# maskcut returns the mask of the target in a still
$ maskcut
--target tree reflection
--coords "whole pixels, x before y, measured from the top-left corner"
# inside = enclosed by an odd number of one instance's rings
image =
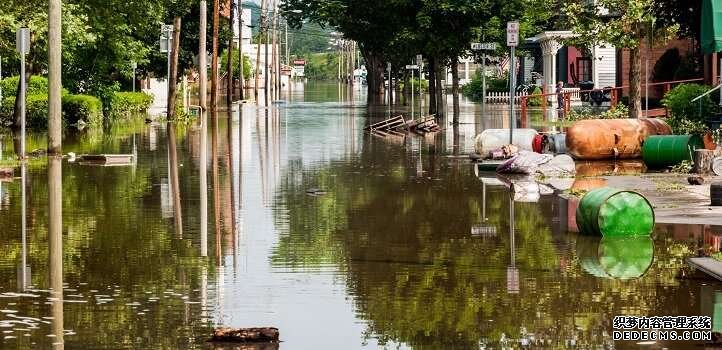
[[[417,154],[400,153],[382,144],[368,145],[368,139],[359,163],[333,162],[324,166],[307,169],[293,162],[282,178],[281,202],[286,206],[276,212],[279,223],[288,223],[288,234],[282,235],[271,259],[272,265],[295,269],[312,269],[332,263],[345,273],[348,293],[355,297],[356,314],[368,322],[367,336],[376,338],[383,344],[391,342],[432,349],[475,348],[480,344],[517,344],[522,339],[529,344],[541,341],[554,348],[575,345],[593,347],[611,343],[608,335],[612,315],[628,313],[645,314],[661,310],[670,314],[683,313],[694,301],[679,302],[676,291],[662,286],[679,284],[673,277],[684,261],[664,250],[671,242],[660,244],[655,258],[658,263],[630,280],[601,279],[585,272],[574,247],[579,239],[564,232],[552,233],[552,207],[559,207],[551,197],[540,203],[515,203],[514,265],[519,271],[519,294],[509,294],[507,269],[512,257],[512,235],[471,236],[471,227],[482,222],[481,184],[470,168],[430,158],[439,168],[432,178],[416,176]],[[498,232],[510,232],[508,192],[494,189],[487,194],[485,225],[494,226]],[[625,262],[629,251],[616,257],[608,253],[615,249],[621,252],[618,242],[603,242],[601,264]],[[313,197],[304,194],[308,187],[325,188],[326,196]],[[643,270],[647,260],[631,258],[633,266]],[[630,311],[627,298],[635,295],[634,310]],[[385,167],[377,166],[380,159]]]

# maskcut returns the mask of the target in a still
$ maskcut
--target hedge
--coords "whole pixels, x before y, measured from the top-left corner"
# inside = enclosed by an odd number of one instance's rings
[[[97,125],[102,124],[102,105],[99,99],[92,96],[84,95],[80,95],[64,94],[62,98],[63,120],[66,125],[75,124],[78,120],[82,120],[89,124]],[[48,104],[48,98],[46,94],[34,94],[27,96],[26,109],[26,127],[32,129],[42,129],[47,128]],[[0,107],[0,120],[6,125],[11,125],[13,122],[13,113],[15,100],[15,96],[9,96],[4,98]]]
[[[153,101],[153,97],[151,95],[141,92],[116,92],[111,99],[110,104],[106,110],[107,116],[111,119],[127,119],[138,115],[147,113]]]
[[[76,124],[79,120],[83,120],[85,123],[93,125],[101,125],[103,120],[103,106],[101,100],[95,97],[88,95],[76,95],[68,94],[63,96],[62,100],[63,118],[67,124]]]
[[[27,95],[45,94],[46,96],[48,93],[48,82],[47,78],[40,76],[32,75],[28,83]],[[9,96],[13,96],[16,94],[19,81],[19,76],[13,76],[0,80],[0,89],[2,89],[2,93],[5,97]],[[65,89],[63,89],[63,94],[70,93]]]

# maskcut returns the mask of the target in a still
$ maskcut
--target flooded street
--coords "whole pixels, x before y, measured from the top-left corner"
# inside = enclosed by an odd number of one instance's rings
[[[365,93],[340,91],[337,85],[295,86],[288,102],[265,108],[249,104],[219,113],[216,123],[170,126],[140,121],[101,132],[67,133],[63,152],[137,154],[137,162],[130,166],[107,167],[41,158],[28,162],[26,181],[26,227],[23,231],[22,180],[18,171],[13,182],[0,182],[0,306],[0,349],[203,349],[214,325],[241,327],[271,326],[280,328],[280,349],[389,349],[574,348],[583,349],[642,348],[700,349],[703,342],[640,343],[612,341],[612,319],[618,315],[655,316],[702,315],[713,317],[713,331],[722,332],[722,284],[692,276],[684,259],[702,249],[718,251],[722,235],[720,226],[658,224],[651,238],[604,239],[576,234],[572,201],[555,195],[543,195],[538,203],[513,203],[506,187],[498,186],[494,173],[481,172],[463,156],[474,150],[473,137],[484,128],[508,126],[501,113],[481,115],[481,106],[462,100],[461,125],[423,136],[380,138],[364,133],[364,127],[387,116],[386,106],[367,108]],[[51,230],[49,189],[62,186],[62,230]],[[28,149],[40,148],[46,142],[41,135],[28,140]],[[10,136],[2,138],[3,159],[13,147]]]

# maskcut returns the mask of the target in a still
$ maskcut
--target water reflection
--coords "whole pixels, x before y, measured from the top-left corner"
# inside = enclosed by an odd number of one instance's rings
[[[170,180],[170,193],[172,198],[172,202],[174,225],[176,235],[179,239],[183,237],[183,226],[181,202],[181,193],[178,171],[179,166],[177,148],[176,143],[175,124],[171,122],[167,122],[166,125],[167,139],[167,143],[169,159],[169,172],[168,176]]]
[[[48,156],[48,229],[49,279],[51,310],[51,336],[53,340],[52,344],[54,349],[64,349],[64,314],[63,305],[64,301],[63,292],[63,231],[62,208],[62,158],[57,156]]]
[[[130,153],[137,146],[137,169],[89,167],[57,161],[27,163],[26,213],[22,213],[23,184],[3,183],[4,198],[0,205],[0,279],[0,309],[16,313],[0,315],[0,327],[21,339],[0,339],[0,348],[48,348],[59,339],[69,348],[104,348],[165,349],[213,347],[205,342],[212,325],[280,327],[284,347],[325,349],[394,348],[448,349],[518,347],[572,348],[625,347],[608,339],[613,315],[716,314],[720,285],[687,277],[684,259],[700,250],[720,248],[719,227],[659,225],[649,240],[634,243],[589,239],[567,231],[573,228],[574,200],[545,194],[535,203],[512,202],[508,189],[495,176],[476,171],[456,154],[468,153],[478,119],[491,126],[502,120],[476,116],[477,104],[462,107],[461,125],[427,137],[408,136],[398,142],[363,134],[363,126],[388,114],[386,107],[365,109],[361,94],[338,90],[334,85],[292,90],[289,104],[259,109],[243,104],[236,114],[223,110],[201,115],[199,129],[138,124],[114,126],[106,135],[89,132],[69,137],[63,147],[77,153]],[[22,266],[23,246],[34,273],[21,297],[15,283],[18,260]],[[181,222],[163,219],[163,184],[171,182],[175,168],[178,183],[166,188],[180,197],[168,196],[169,218],[186,208]],[[17,331],[16,320],[28,321],[38,328]],[[667,348],[696,348],[695,344],[675,343]],[[176,150],[175,162],[162,146]],[[323,190],[313,196],[306,193],[311,187]],[[27,216],[27,228],[21,229],[22,217]]]

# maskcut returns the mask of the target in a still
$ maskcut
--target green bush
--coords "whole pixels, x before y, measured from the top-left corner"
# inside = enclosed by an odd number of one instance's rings
[[[48,103],[48,95],[38,94],[33,95],[28,95],[26,102],[26,128],[32,129],[47,128]],[[13,115],[15,96],[9,96],[4,98],[0,107],[0,119],[4,125],[11,125],[13,122]]]
[[[542,96],[541,96],[543,93],[540,87],[536,86],[531,94],[536,96],[529,97],[527,101],[527,106],[541,106],[542,102]]]
[[[102,110],[102,102],[96,97],[88,95],[79,95],[65,94],[62,99],[63,118],[66,124],[76,124],[79,120],[83,120],[85,123],[93,125],[98,125],[102,124],[103,117]]]
[[[46,77],[32,75],[28,83],[27,96],[41,94],[48,95],[48,81]],[[4,97],[13,96],[16,94],[19,81],[19,76],[13,76],[0,80],[0,87],[2,91]],[[65,89],[61,93],[66,94],[69,92]]]
[[[152,96],[142,92],[115,92],[112,97],[109,105],[106,109],[107,115],[111,120],[120,119],[125,119],[147,113],[153,101],[153,97]]]
[[[252,64],[248,56],[244,53],[244,64],[243,66],[244,80],[249,80],[251,76],[252,72]],[[234,79],[240,79],[239,71],[240,73],[240,57],[237,50],[235,50],[233,58],[233,75]],[[226,74],[227,66],[228,54],[227,50],[222,53],[220,61],[221,61],[221,69],[220,67],[221,74]]]
[[[418,93],[419,89],[419,81],[418,77],[413,79],[409,79],[412,90],[414,93]],[[428,80],[422,80],[420,84],[421,90],[425,92],[429,90],[429,84]],[[399,81],[399,89],[403,89],[405,85],[403,81]]]
[[[465,85],[462,89],[463,94],[473,100],[478,101],[482,100],[483,90],[482,77],[481,72],[477,71],[472,78],[470,82]],[[487,87],[486,92],[509,92],[508,79],[504,78],[497,78],[487,77],[486,82]]]
[[[663,105],[667,108],[669,115],[668,120],[675,133],[681,133],[689,129],[684,125],[705,123],[707,117],[716,111],[716,107],[709,95],[696,102],[690,102],[695,98],[707,92],[712,87],[696,84],[681,84],[669,91],[664,97],[662,101]]]

